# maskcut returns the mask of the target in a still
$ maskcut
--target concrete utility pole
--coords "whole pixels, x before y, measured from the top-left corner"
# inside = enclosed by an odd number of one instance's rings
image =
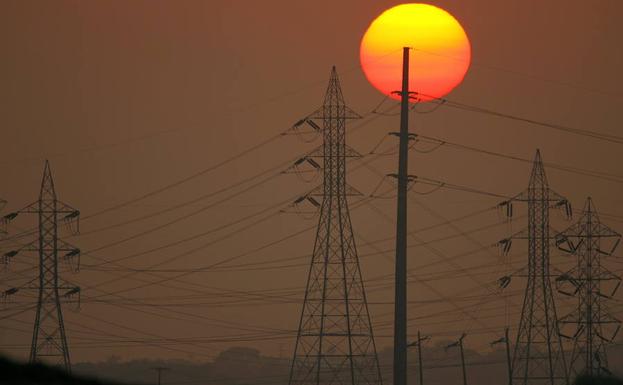
[[[401,98],[401,113],[399,139],[399,145],[397,205],[396,253],[395,260],[395,299],[394,322],[394,350],[393,377],[394,385],[407,385],[407,203],[409,132],[408,127],[409,99],[410,95],[409,88],[409,47],[403,47],[403,68]]]
[[[418,349],[418,361],[419,369],[418,373],[419,381],[419,385],[423,385],[424,384],[423,375],[423,370],[422,347],[422,342],[426,341],[426,340],[430,339],[430,336],[421,337],[420,331],[418,331],[418,336],[417,341],[414,342],[409,344],[408,347],[417,347]]]
[[[511,360],[510,345],[509,332],[509,328],[506,328],[504,337],[501,338],[490,343],[491,347],[500,343],[504,343],[505,345],[507,363],[508,379],[508,385],[512,385],[512,373]]]
[[[157,367],[153,368],[157,373],[158,377],[158,381],[157,384],[160,385],[162,384],[162,373],[171,369],[167,367]]]
[[[467,380],[466,367],[464,354],[463,341],[466,336],[465,332],[457,341],[445,347],[446,351],[447,350],[451,348],[458,347],[460,351],[461,364],[462,370],[463,381],[463,385],[467,385]]]

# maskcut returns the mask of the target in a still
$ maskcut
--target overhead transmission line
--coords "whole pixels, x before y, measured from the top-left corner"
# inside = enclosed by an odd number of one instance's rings
[[[623,137],[615,135],[596,132],[591,130],[575,128],[561,124],[553,123],[497,111],[464,103],[453,101],[446,98],[439,98],[421,93],[419,95],[429,98],[433,98],[432,103],[441,104],[453,108],[476,113],[488,115],[538,126],[548,128],[562,132],[578,136],[587,137],[606,142],[617,144],[623,144]]]

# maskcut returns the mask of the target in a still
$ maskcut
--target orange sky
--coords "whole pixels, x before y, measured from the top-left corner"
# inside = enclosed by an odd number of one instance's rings
[[[331,66],[337,64],[347,104],[367,117],[384,97],[369,83],[359,66],[360,40],[373,18],[400,1],[322,0],[311,2],[284,0],[252,1],[57,0],[53,2],[4,0],[0,20],[0,121],[2,136],[0,197],[8,201],[7,213],[36,200],[45,157],[50,159],[59,198],[80,210],[84,216],[144,194],[206,168],[291,126],[321,105]],[[466,78],[447,98],[496,110],[607,133],[620,134],[623,73],[621,1],[431,0],[457,17],[470,36],[474,60]],[[219,271],[198,273],[172,283],[178,290],[155,285],[123,294],[145,302],[139,307],[96,290],[82,292],[82,311],[65,313],[73,361],[98,360],[110,356],[208,359],[219,351],[241,343],[223,342],[201,345],[178,345],[184,352],[131,344],[120,349],[89,344],[90,328],[131,338],[147,338],[142,332],[173,338],[213,337],[240,334],[244,328],[289,330],[296,329],[314,235],[312,230],[278,244],[249,254]],[[245,253],[315,225],[293,214],[277,215],[252,229],[228,228],[182,244],[125,260],[123,269],[106,269],[98,258],[114,259],[150,250],[268,208],[316,187],[285,173],[260,186],[162,230],[83,256],[83,270],[63,277],[85,288],[172,258],[161,269],[193,269]],[[539,146],[545,161],[622,175],[623,156],[619,147],[524,124],[442,107],[430,114],[426,109],[414,111],[411,130],[459,143],[529,158]],[[288,162],[317,147],[320,142],[304,143],[295,136],[284,136],[228,165],[144,201],[81,222],[84,235],[69,239],[86,253],[196,211],[239,190],[233,190],[142,221],[89,234],[93,231],[196,199]],[[511,196],[526,188],[530,170],[528,165],[444,147],[430,153],[412,152],[410,173]],[[391,282],[373,279],[392,273],[392,252],[377,254],[365,242],[391,237],[396,227],[367,205],[351,211],[364,277],[371,280],[368,295],[380,351],[391,345]],[[410,285],[410,338],[418,329],[442,339],[485,328],[447,303],[423,284]],[[410,226],[421,228],[498,204],[498,198],[441,190],[433,194],[413,197],[422,205],[411,204]],[[589,193],[600,211],[623,215],[622,184],[552,170],[547,173],[552,187],[579,207]],[[472,239],[461,238],[412,249],[410,266],[427,279],[456,268],[442,262],[440,255],[451,257],[509,235],[508,227],[473,232]],[[494,282],[497,271],[481,271],[477,268],[497,260],[497,250],[454,260],[478,276],[429,281],[446,298],[480,290],[477,282]],[[361,128],[348,127],[348,144],[364,154],[399,126],[397,116],[379,116]],[[27,356],[34,313],[27,313],[1,325],[27,331],[0,330],[1,350],[22,358]],[[369,195],[384,174],[395,172],[395,157],[386,155],[373,163],[377,174],[362,166],[348,173],[349,184]],[[268,354],[292,353],[294,338],[246,342]],[[293,301],[265,301],[243,306],[231,302],[244,297],[235,290],[290,296]],[[99,289],[109,291],[126,289],[156,279],[146,273],[138,273]],[[14,273],[33,265],[33,257],[18,259],[0,278],[6,287],[22,279]],[[458,230],[468,231],[499,221],[496,211],[474,220],[457,223]],[[479,309],[485,326],[502,330],[505,320],[496,311]],[[418,234],[423,242],[457,234],[456,228]],[[470,346],[487,350],[491,335],[472,334]],[[396,214],[393,199],[373,202],[390,219]],[[183,256],[175,257],[212,240],[214,245]],[[34,224],[20,217],[16,226],[27,229]],[[392,241],[378,245],[382,250],[392,250]],[[522,261],[522,246],[516,245],[517,261]],[[216,243],[216,239],[233,232],[237,234]],[[185,305],[170,306],[182,296]]]

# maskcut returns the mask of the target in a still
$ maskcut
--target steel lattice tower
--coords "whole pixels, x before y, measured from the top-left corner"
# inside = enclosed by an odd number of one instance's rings
[[[33,289],[38,291],[38,298],[29,360],[32,363],[44,360],[51,364],[63,367],[67,371],[71,371],[71,365],[61,306],[61,302],[67,302],[80,295],[80,288],[63,281],[59,276],[59,263],[68,263],[73,271],[78,271],[80,250],[59,239],[58,230],[59,222],[64,222],[69,225],[75,223],[77,233],[77,221],[79,217],[79,211],[57,200],[55,189],[49,162],[46,161],[41,186],[39,199],[35,202],[16,212],[5,216],[5,219],[12,220],[19,214],[36,214],[38,218],[38,239],[17,250],[7,253],[13,257],[23,250],[28,251],[36,251],[39,255],[39,267],[38,276],[33,285],[25,285],[23,289]]]
[[[558,243],[561,249],[577,256],[577,265],[570,271],[559,278],[557,282],[563,287],[562,292],[574,295],[578,298],[578,308],[561,319],[561,325],[574,324],[578,326],[573,336],[574,342],[569,368],[571,373],[598,376],[609,373],[606,351],[606,344],[613,340],[621,322],[607,312],[606,301],[615,294],[621,279],[603,267],[601,263],[601,255],[611,255],[619,242],[620,234],[601,223],[590,197],[585,204],[582,215],[578,222],[559,234]],[[570,286],[571,290],[565,292],[564,285]],[[612,283],[610,290],[604,284]]]
[[[348,119],[361,117],[345,105],[336,70],[333,66],[323,106],[307,118],[322,121],[323,145],[322,149],[324,180],[322,188],[322,202],[314,247],[289,381],[289,385],[361,385],[365,384],[378,385],[382,383],[380,371],[352,227],[348,206],[347,196],[351,190],[346,183],[346,158],[354,153],[345,145],[345,126]]]
[[[539,151],[537,150],[533,165],[528,189],[511,200],[527,202],[529,224],[526,234],[525,230],[513,237],[528,239],[528,272],[521,317],[512,362],[512,380],[514,385],[522,385],[547,384],[551,385],[568,384],[568,379],[550,277],[550,237],[549,214],[550,208],[568,203],[565,198],[550,190]]]

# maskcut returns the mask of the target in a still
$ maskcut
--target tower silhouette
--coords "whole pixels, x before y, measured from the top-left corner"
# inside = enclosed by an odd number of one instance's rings
[[[573,324],[577,327],[573,334],[573,348],[569,366],[570,373],[575,375],[584,374],[598,376],[609,373],[606,351],[606,345],[615,337],[621,322],[608,313],[607,301],[613,297],[619,286],[621,279],[603,266],[601,260],[601,255],[611,255],[619,243],[620,235],[609,227],[601,223],[592,201],[589,197],[585,204],[581,218],[573,225],[558,235],[557,244],[560,249],[577,256],[577,264],[572,270],[556,279],[561,293],[577,296],[578,302],[577,309],[563,317],[560,321],[563,332],[566,325]]]
[[[78,232],[79,211],[61,202],[57,198],[49,162],[46,160],[41,185],[39,199],[35,202],[18,211],[3,217],[8,221],[12,221],[20,214],[36,214],[38,218],[38,235],[37,239],[23,246],[18,250],[14,250],[8,253],[12,258],[22,251],[37,251],[39,256],[38,271],[38,277],[30,283],[15,289],[36,290],[38,294],[35,319],[30,354],[29,362],[45,361],[50,364],[62,367],[67,371],[71,371],[71,365],[61,306],[62,302],[79,302],[80,288],[65,281],[60,278],[60,264],[65,263],[76,272],[79,268],[80,250],[60,239],[58,233],[59,222],[63,222]]]
[[[336,69],[333,67],[323,105],[306,119],[322,121],[323,146],[320,155],[323,159],[323,173],[324,179],[321,191],[322,199],[316,236],[289,380],[289,385],[302,385],[321,384],[378,385],[382,383],[380,371],[352,227],[347,198],[353,191],[346,183],[346,158],[357,154],[345,144],[345,121],[361,117],[345,105]]]
[[[553,191],[549,187],[540,153],[537,149],[530,178],[528,189],[505,203],[511,205],[513,201],[528,202],[528,229],[515,234],[511,238],[528,239],[528,254],[527,279],[521,316],[512,359],[512,384],[519,385],[550,384],[548,385],[568,384],[567,370],[558,324],[550,276],[550,230],[549,217],[550,209],[554,207],[565,207],[570,215],[570,207],[566,199]]]

